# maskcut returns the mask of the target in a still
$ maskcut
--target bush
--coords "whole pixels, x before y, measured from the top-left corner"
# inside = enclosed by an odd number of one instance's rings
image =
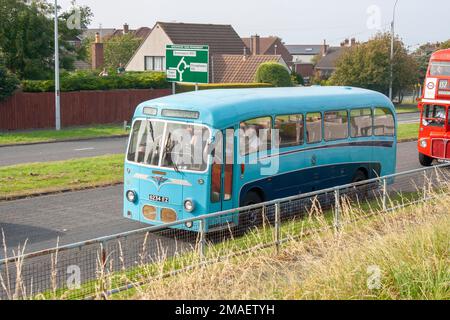
[[[292,86],[291,76],[289,72],[285,67],[278,63],[272,62],[268,62],[260,65],[257,71],[256,76],[256,82],[261,83],[267,83],[271,84],[275,87],[288,87]]]
[[[272,87],[272,85],[267,83],[214,83],[212,84],[199,84],[198,86],[199,90],[218,89],[231,89],[252,88],[265,88]],[[191,84],[177,84],[176,92],[179,93],[194,91],[195,89],[195,85]]]
[[[67,73],[61,74],[61,91],[63,92],[87,90],[103,90],[126,89],[153,89],[168,88],[169,84],[166,80],[165,74],[160,72],[145,72],[127,73],[120,76],[111,72],[109,77],[99,77],[98,72],[90,71],[80,71],[82,72]],[[54,80],[35,81],[31,80],[26,80],[22,82],[22,87],[24,92],[49,92],[54,91]]]
[[[291,81],[293,85],[299,85],[304,86],[305,84],[303,77],[299,74],[294,71],[292,71],[291,76]]]
[[[2,101],[11,96],[16,89],[19,83],[19,81],[17,77],[13,74],[8,71],[5,67],[1,66],[0,67],[0,101]]]

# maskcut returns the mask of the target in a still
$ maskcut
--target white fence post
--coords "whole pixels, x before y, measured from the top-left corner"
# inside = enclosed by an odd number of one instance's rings
[[[203,219],[199,221],[200,236],[199,243],[199,252],[200,258],[203,260],[205,258],[206,246],[206,224],[205,219]]]
[[[281,237],[281,221],[280,206],[280,202],[276,202],[278,203],[275,203],[275,239],[276,253],[278,254],[280,253]]]
[[[335,192],[335,196],[334,221],[334,226],[336,231],[339,231],[340,227],[340,193],[339,189],[336,189]]]
[[[383,178],[383,191],[382,206],[383,212],[386,212],[387,210],[387,179],[385,178]]]

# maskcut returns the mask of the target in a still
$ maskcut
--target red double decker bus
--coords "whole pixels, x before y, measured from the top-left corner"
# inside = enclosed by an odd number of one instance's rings
[[[432,54],[429,65],[422,97],[419,103],[419,108],[421,111],[421,119],[418,146],[420,163],[424,166],[431,166],[434,160],[450,160],[450,117],[449,113],[450,101],[450,49],[438,51]]]

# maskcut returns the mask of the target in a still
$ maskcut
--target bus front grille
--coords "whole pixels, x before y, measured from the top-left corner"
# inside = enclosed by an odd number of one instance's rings
[[[436,158],[443,159],[445,159],[450,158],[450,140],[442,139],[433,139],[432,144],[432,156]]]

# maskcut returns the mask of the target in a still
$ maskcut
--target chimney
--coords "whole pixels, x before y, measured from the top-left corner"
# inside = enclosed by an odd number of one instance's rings
[[[353,38],[351,40],[351,45],[352,47],[356,45],[356,40],[357,39]]]
[[[321,52],[322,56],[326,56],[328,52],[328,48],[329,46],[327,44],[325,39],[324,38],[323,44],[321,50]]]
[[[260,36],[258,35],[255,35],[251,36],[251,50],[253,55],[259,55],[260,53]]]
[[[345,38],[344,44],[347,48],[350,44],[350,42],[348,38],[346,40]]]
[[[103,68],[104,64],[104,46],[102,42],[101,43],[101,38],[99,33],[96,33],[95,38],[95,43],[92,44],[92,49],[91,47],[92,53],[92,69],[95,70]]]
[[[124,34],[128,34],[129,32],[129,26],[126,22],[123,27],[123,32]]]
[[[243,61],[246,61],[247,57],[247,48],[248,47],[244,46],[243,51]]]

